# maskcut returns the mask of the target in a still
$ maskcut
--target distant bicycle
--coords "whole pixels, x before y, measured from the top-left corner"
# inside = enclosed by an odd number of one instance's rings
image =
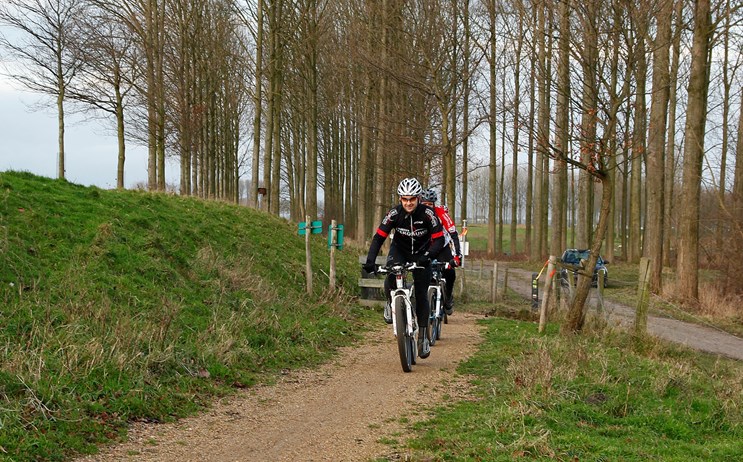
[[[431,309],[427,333],[431,347],[441,338],[442,325],[448,323],[448,317],[444,309],[446,294],[446,279],[443,277],[442,270],[450,268],[450,264],[434,260],[432,263],[432,279],[428,289],[428,297]]]
[[[377,273],[392,273],[395,278],[395,285],[391,290],[391,297],[392,325],[394,334],[397,340],[398,349],[401,365],[404,372],[411,372],[417,356],[417,341],[419,330],[414,307],[412,299],[414,292],[413,284],[408,283],[407,278],[408,273],[412,270],[422,268],[414,263],[386,265],[377,269]],[[426,335],[424,331],[421,335]]]

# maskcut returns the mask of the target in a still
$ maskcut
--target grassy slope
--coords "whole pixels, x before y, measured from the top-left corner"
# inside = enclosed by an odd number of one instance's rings
[[[0,455],[16,460],[61,460],[73,453],[91,451],[94,444],[121,435],[128,421],[139,419],[166,421],[195,411],[213,397],[264,379],[269,371],[315,363],[328,356],[337,346],[349,343],[361,324],[360,311],[349,309],[342,296],[304,296],[304,239],[296,235],[296,225],[241,207],[210,201],[133,191],[106,191],[20,173],[0,173],[0,409]],[[321,294],[327,287],[328,253],[323,237],[312,236],[315,294]],[[358,269],[354,251],[338,252],[338,278],[341,286],[354,287]]]
[[[677,346],[605,331],[569,337],[558,335],[554,325],[546,335],[538,335],[536,323],[488,317],[483,322],[487,331],[479,352],[459,367],[459,372],[470,376],[474,387],[469,399],[439,403],[431,420],[416,424],[413,439],[405,444],[414,461],[509,461],[513,460],[680,461],[743,460],[743,363],[688,351]]]

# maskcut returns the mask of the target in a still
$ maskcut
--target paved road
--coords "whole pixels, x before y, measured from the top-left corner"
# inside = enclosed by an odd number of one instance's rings
[[[675,342],[705,352],[722,355],[739,360],[743,360],[743,339],[710,327],[673,319],[654,316],[648,316],[648,333],[657,337]],[[604,299],[604,305],[610,320],[624,327],[630,328],[634,325],[635,308],[609,301]],[[509,288],[531,299],[531,271],[514,268],[509,268]],[[587,302],[592,307],[598,306],[596,292],[593,288]],[[540,294],[542,288],[540,284]]]

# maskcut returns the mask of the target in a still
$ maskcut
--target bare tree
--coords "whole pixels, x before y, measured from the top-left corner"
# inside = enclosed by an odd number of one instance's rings
[[[65,179],[65,105],[67,90],[83,63],[74,51],[72,39],[75,35],[76,20],[82,16],[82,0],[4,0],[0,7],[0,24],[7,26],[13,31],[14,36],[0,35],[0,51],[4,51],[9,57],[5,59],[15,63],[8,71],[8,75],[32,92],[54,97],[58,118],[58,178]]]
[[[70,98],[85,104],[107,116],[113,116],[118,143],[117,180],[117,188],[124,189],[124,171],[126,156],[125,110],[129,102],[129,97],[141,75],[139,67],[135,64],[138,57],[134,40],[124,26],[104,10],[92,6],[78,20],[79,27],[75,39],[74,51],[78,56],[80,61],[86,64],[79,69],[76,82],[68,88],[67,92]]]

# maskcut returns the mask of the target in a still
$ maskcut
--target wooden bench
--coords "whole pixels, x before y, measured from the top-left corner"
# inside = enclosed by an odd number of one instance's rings
[[[361,276],[358,280],[358,285],[360,289],[360,296],[359,301],[362,305],[369,306],[383,305],[385,300],[383,289],[385,275],[371,274],[361,269]],[[382,266],[386,264],[387,256],[378,256],[375,262],[377,265]],[[359,263],[365,263],[367,258],[363,255],[359,257]]]

